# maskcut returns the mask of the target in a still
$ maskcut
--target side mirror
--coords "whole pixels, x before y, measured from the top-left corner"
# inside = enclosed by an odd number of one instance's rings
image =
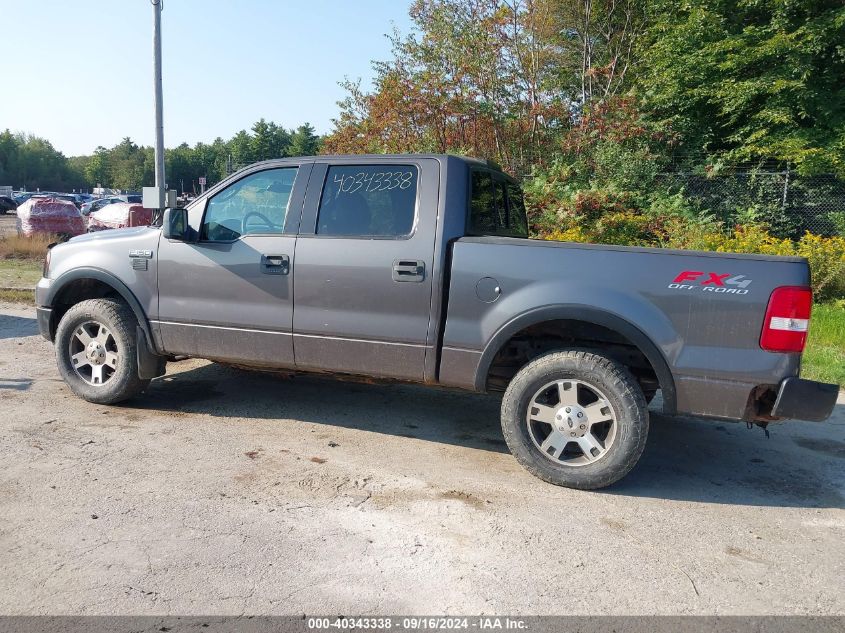
[[[164,212],[162,223],[163,237],[173,240],[188,242],[193,241],[191,228],[188,223],[188,219],[187,210],[180,208],[167,208]]]

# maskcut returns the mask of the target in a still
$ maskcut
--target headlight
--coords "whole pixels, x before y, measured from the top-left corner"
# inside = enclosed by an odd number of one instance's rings
[[[48,246],[43,266],[42,275],[45,278],[49,278],[49,271],[52,248],[55,246],[55,242],[48,245]]]

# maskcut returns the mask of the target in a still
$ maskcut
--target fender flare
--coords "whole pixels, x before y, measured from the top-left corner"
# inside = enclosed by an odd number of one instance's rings
[[[601,326],[616,332],[626,338],[642,352],[654,369],[661,387],[665,413],[676,413],[676,387],[669,365],[659,347],[639,328],[623,318],[603,310],[580,306],[555,305],[541,307],[522,313],[501,327],[488,342],[483,352],[476,371],[475,382],[475,391],[486,392],[487,376],[494,357],[510,338],[523,329],[546,321],[559,320],[577,320]]]
[[[53,307],[56,297],[72,282],[85,279],[92,279],[102,282],[114,289],[131,308],[137,320],[139,326],[143,331],[150,351],[157,352],[152,346],[154,340],[148,319],[140,303],[130,289],[118,277],[107,271],[92,267],[82,267],[73,269],[57,277],[51,285],[46,300],[46,307]],[[51,336],[57,325],[51,322]]]

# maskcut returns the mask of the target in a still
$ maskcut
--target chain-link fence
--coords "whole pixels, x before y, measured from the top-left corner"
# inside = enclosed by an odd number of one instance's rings
[[[845,235],[845,181],[832,175],[802,177],[791,171],[746,171],[716,176],[706,176],[694,173],[678,172],[663,174],[660,179],[673,190],[682,192],[686,197],[698,205],[704,213],[709,213],[728,224],[739,224],[754,221],[766,223],[777,236],[795,238],[808,231],[821,235]]]

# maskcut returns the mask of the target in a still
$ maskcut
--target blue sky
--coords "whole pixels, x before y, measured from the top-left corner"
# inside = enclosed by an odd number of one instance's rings
[[[163,15],[163,67],[165,145],[171,147],[183,142],[211,141],[219,135],[225,139],[263,117],[290,128],[308,120],[321,133],[328,132],[343,91],[336,83],[345,76],[371,82],[371,60],[388,58],[390,45],[385,35],[396,25],[405,33],[410,29],[407,0],[165,0]],[[91,153],[97,145],[112,146],[126,136],[141,144],[152,144],[154,132],[152,80],[152,10],[149,0],[0,0],[3,31],[0,53],[0,127],[45,137],[68,156]]]

